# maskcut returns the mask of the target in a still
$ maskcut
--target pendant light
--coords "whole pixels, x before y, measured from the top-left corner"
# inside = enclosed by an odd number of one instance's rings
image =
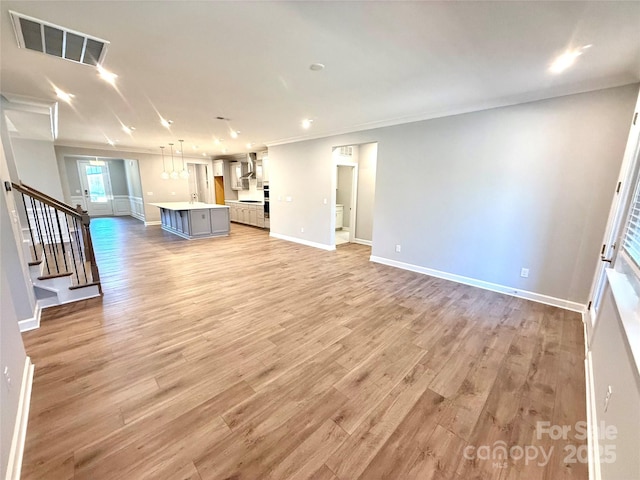
[[[168,172],[166,170],[164,154],[164,146],[160,146],[162,158],[163,167],[163,171],[161,175],[162,180],[166,180],[170,178],[170,176]]]
[[[173,152],[173,143],[169,143],[169,144],[171,151],[172,167],[172,171],[169,177],[175,180],[179,178],[179,174],[175,169],[174,159]]]
[[[183,179],[188,179],[189,175],[188,171],[185,167],[184,158],[184,153],[183,140],[179,140],[180,144],[180,149],[182,160],[182,166],[183,168],[179,175]]]

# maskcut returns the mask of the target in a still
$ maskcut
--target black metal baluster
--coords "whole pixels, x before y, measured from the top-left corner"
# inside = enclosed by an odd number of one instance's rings
[[[38,258],[37,251],[34,239],[33,232],[30,219],[29,218],[28,210],[27,207],[24,193],[21,193],[24,209],[27,220],[29,231],[30,236],[32,244],[33,251],[34,257],[34,262],[38,262]]]
[[[69,271],[65,248],[64,244],[64,240],[61,226],[59,216],[60,212],[57,211],[59,210],[54,210],[60,239],[60,244],[65,267],[65,272]]]
[[[51,272],[49,258],[46,252],[46,238],[42,237],[42,232],[48,236],[46,231],[47,229],[45,221],[44,213],[42,209],[42,202],[38,201],[40,208],[40,213],[42,216],[42,224],[39,229],[40,235],[40,242],[42,246],[42,251],[45,261],[47,269],[47,272],[50,276]],[[38,220],[38,223],[40,223],[40,215],[38,215],[37,209],[34,209],[35,216]]]
[[[88,283],[88,278],[86,272],[86,268],[85,264],[83,246],[78,227],[78,219],[74,217],[75,231],[76,229],[77,244],[79,249],[80,255],[81,264],[83,269],[84,274],[85,282]]]
[[[74,267],[74,271],[79,285],[80,283],[79,273],[73,246],[72,238],[71,234],[71,230],[69,226],[69,215],[65,213],[65,217],[68,235],[69,241],[69,246],[71,253],[72,258]]]
[[[49,227],[49,234],[51,237],[51,243],[49,244],[51,247],[50,251],[53,253],[53,260],[56,265],[56,273],[60,273],[60,266],[58,263],[58,246],[56,243],[56,234],[55,230],[53,226],[53,220],[51,217],[51,208],[47,205],[45,205],[45,212],[47,216],[47,224]]]

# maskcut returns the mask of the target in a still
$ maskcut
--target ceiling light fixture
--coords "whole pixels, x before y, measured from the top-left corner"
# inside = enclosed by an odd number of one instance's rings
[[[227,151],[227,148],[222,148],[221,151],[223,153],[227,153],[228,149]]]
[[[100,65],[98,65],[97,68],[99,76],[108,83],[112,85],[115,85],[115,80],[119,76],[105,69]]]
[[[183,168],[179,175],[180,175],[180,177],[184,179],[188,179],[189,175],[188,170],[185,168],[184,157],[183,151],[184,153],[183,142],[185,140],[179,140],[181,146],[180,151],[181,152],[182,164]]]
[[[106,137],[107,144],[109,144],[111,146],[115,146],[115,141],[112,140],[108,137]]]
[[[301,123],[302,128],[305,129],[309,129],[311,126],[313,122],[313,120],[311,119],[303,119]]]
[[[204,151],[202,154],[203,157],[206,157],[207,155],[206,151],[205,153]]]
[[[173,122],[172,120],[167,120],[162,117],[161,118],[161,122],[162,126],[168,129],[170,128]]]
[[[63,91],[56,87],[54,87],[56,95],[58,98],[69,104],[71,103],[72,98],[74,98],[74,95]]]
[[[122,125],[122,130],[129,135],[133,135],[132,134],[135,129],[136,128],[131,126],[127,126],[123,124]]]
[[[310,70],[315,71],[322,71],[325,67],[325,65],[321,63],[314,63],[309,66]]]
[[[589,48],[593,45],[586,45],[577,49],[569,50],[558,56],[552,63],[549,68],[550,73],[558,74],[561,73],[570,67],[575,63],[576,59],[584,53],[584,50]]]
[[[246,148],[249,149],[251,149],[253,146],[254,145],[250,142],[246,144]]]
[[[234,139],[237,139],[240,132],[239,131],[231,130],[230,131],[230,137]]]
[[[170,178],[170,174],[166,171],[165,161],[164,154],[164,150],[165,146],[160,146],[162,158],[163,168],[163,173],[162,171],[161,177],[163,180],[167,180]]]
[[[178,179],[179,178],[179,174],[175,169],[174,159],[173,152],[173,143],[169,143],[169,144],[171,151],[172,168],[172,172],[170,174],[170,178],[174,180]]]

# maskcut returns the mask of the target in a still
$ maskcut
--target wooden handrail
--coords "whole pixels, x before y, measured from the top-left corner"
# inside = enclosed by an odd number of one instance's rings
[[[12,182],[12,188],[14,188],[21,193],[28,195],[41,202],[55,209],[59,210],[76,218],[82,219],[82,211],[72,207],[52,197],[22,183],[23,182],[18,183]]]

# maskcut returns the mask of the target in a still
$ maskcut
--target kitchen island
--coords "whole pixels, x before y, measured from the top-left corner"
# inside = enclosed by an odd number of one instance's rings
[[[230,229],[229,207],[225,205],[209,204],[196,202],[192,203],[186,202],[167,202],[163,203],[150,203],[150,205],[160,208],[162,229],[187,239],[203,238],[229,235]]]

